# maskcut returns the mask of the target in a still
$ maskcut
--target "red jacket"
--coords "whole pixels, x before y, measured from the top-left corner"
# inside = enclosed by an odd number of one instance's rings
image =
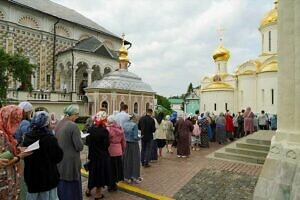
[[[109,133],[109,140],[110,144],[108,148],[108,149],[110,156],[114,157],[115,156],[122,156],[124,152],[126,145],[125,137],[123,129],[118,125],[114,123],[109,123],[106,127]]]
[[[225,128],[226,132],[233,132],[234,128],[233,121],[232,117],[228,114],[225,114],[226,125]]]

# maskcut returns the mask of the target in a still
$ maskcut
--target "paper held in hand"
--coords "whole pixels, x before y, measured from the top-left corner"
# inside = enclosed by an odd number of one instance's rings
[[[26,148],[27,149],[23,152],[28,152],[36,150],[40,148],[39,144],[39,140],[38,140]]]
[[[81,138],[84,138],[88,136],[89,134],[90,133],[85,133],[81,132]]]

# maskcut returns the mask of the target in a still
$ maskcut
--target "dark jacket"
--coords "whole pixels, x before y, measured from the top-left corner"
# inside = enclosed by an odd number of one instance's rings
[[[92,125],[88,130],[89,136],[87,136],[86,141],[88,147],[88,159],[92,160],[98,160],[106,156],[109,156],[108,148],[110,143],[109,142],[109,133],[107,129],[102,126],[96,126]]]
[[[144,115],[146,116],[141,117],[138,124],[138,129],[141,130],[141,135],[142,141],[149,141],[153,140],[153,133],[154,133],[156,129],[155,127],[155,123],[154,119],[150,116],[148,115]]]
[[[57,164],[62,160],[63,156],[63,151],[59,146],[57,140],[54,136],[48,129],[44,128],[45,129],[34,129],[27,134],[26,135],[23,144],[26,147],[39,140],[40,149],[35,150],[33,154],[23,159],[25,160],[24,176],[25,180],[29,193],[36,193],[48,191],[58,186],[59,178],[59,173],[57,168]]]

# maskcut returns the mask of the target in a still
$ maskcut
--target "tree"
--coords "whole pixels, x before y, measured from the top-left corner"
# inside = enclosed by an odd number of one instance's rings
[[[29,63],[29,59],[28,59],[19,53],[13,54],[15,55],[8,54],[2,49],[0,49],[0,86],[1,84],[0,91],[0,100],[2,100],[6,99],[7,94],[7,90],[9,83],[9,76],[11,76],[14,81],[19,81],[21,84],[21,88],[24,90],[28,91],[32,91],[32,87],[30,78],[34,68],[35,68],[35,65]]]
[[[170,114],[172,110],[171,109],[171,105],[169,101],[166,97],[159,95],[155,95],[156,100],[157,98],[157,103],[160,107],[160,110],[166,114]]]
[[[189,95],[193,90],[193,86],[191,82],[189,85],[185,96]]]

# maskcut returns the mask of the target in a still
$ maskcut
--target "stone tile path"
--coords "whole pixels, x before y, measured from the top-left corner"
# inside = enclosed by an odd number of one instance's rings
[[[212,142],[210,148],[206,149],[202,149],[199,151],[192,151],[190,158],[177,158],[176,154],[171,154],[164,152],[163,157],[161,157],[157,163],[151,163],[151,168],[142,168],[141,173],[144,180],[142,183],[133,185],[143,190],[151,192],[161,196],[174,197],[178,199],[184,199],[185,193],[183,189],[183,192],[179,192],[182,188],[188,187],[194,176],[196,181],[198,176],[202,176],[207,180],[213,181],[217,184],[221,184],[219,187],[225,187],[221,190],[227,191],[231,186],[227,184],[223,184],[219,180],[217,175],[224,173],[226,174],[222,177],[232,177],[229,175],[245,176],[257,177],[261,170],[261,165],[251,165],[207,158],[206,156],[210,153],[224,146]],[[107,198],[108,199],[142,199],[123,192],[110,193],[103,191]],[[245,195],[242,195],[244,189],[237,191],[235,195],[241,193],[240,199],[247,199],[249,191],[245,191]],[[240,184],[241,188],[249,187],[249,182],[242,182]],[[83,188],[86,188],[86,179],[83,179]],[[228,193],[227,199],[235,199],[230,197],[230,193]],[[85,152],[82,153],[83,161],[85,158]],[[214,190],[213,194],[219,192]],[[196,192],[190,191],[193,193],[197,194]],[[202,198],[200,195],[198,199]],[[180,193],[182,196],[178,196]]]

